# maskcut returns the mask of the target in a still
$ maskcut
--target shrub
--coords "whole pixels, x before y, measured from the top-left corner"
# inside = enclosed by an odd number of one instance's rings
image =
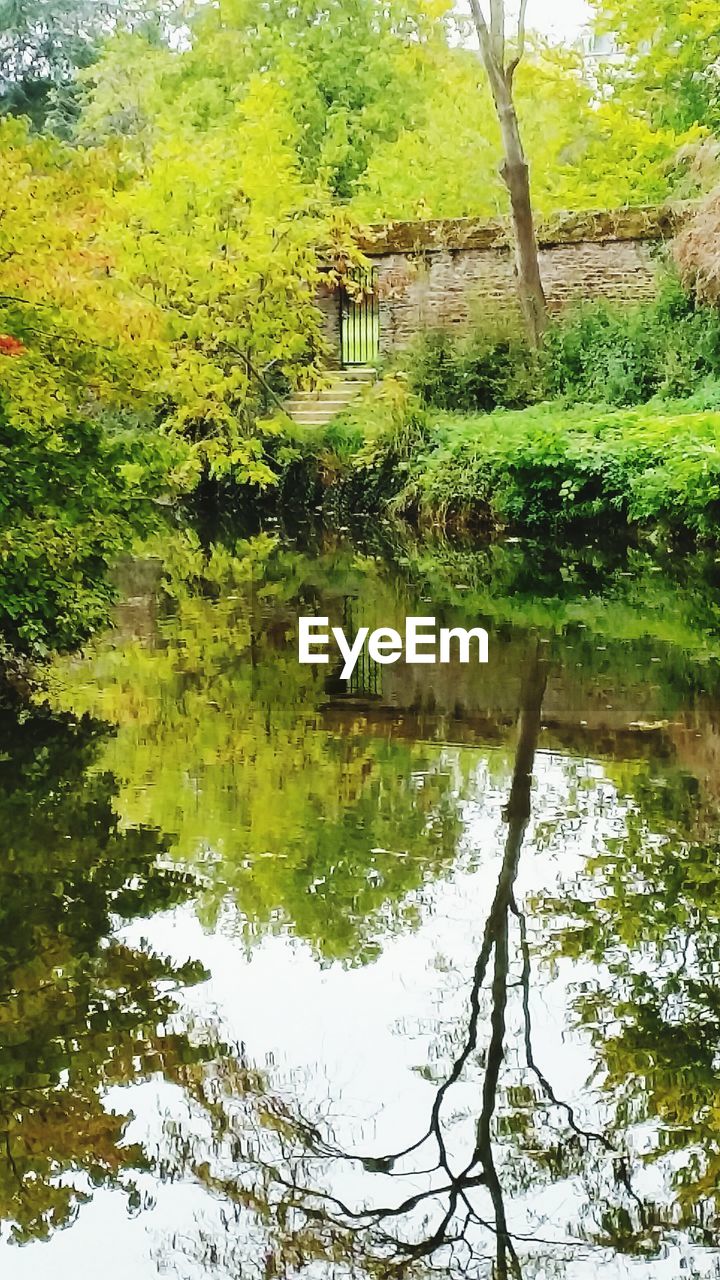
[[[570,403],[604,403],[619,406],[641,405],[655,395],[674,396],[689,394],[703,377],[720,375],[720,315],[714,308],[696,304],[673,277],[666,278],[657,299],[635,307],[621,307],[602,302],[589,303],[551,325],[545,337],[542,356],[545,392],[549,397],[560,396]]]
[[[73,649],[107,620],[113,593],[107,570],[136,534],[145,534],[158,520],[158,503],[181,489],[188,462],[188,446],[161,434],[136,414],[91,401],[90,387],[104,390],[113,364],[102,348],[78,343],[76,334],[42,314],[24,312],[21,318],[6,309],[0,316],[0,327],[6,330],[0,354],[0,675],[15,657],[41,658],[52,650]]]
[[[330,514],[376,511],[402,487],[414,462],[424,454],[430,443],[426,412],[406,380],[398,376],[389,376],[369,390],[360,401],[327,429],[323,443],[337,456],[339,451],[347,460],[339,478],[328,469],[326,474],[330,482],[326,511]],[[360,445],[348,456],[347,450],[351,440]]]
[[[397,512],[416,517],[420,523],[508,528],[525,531],[569,530],[573,528],[659,526],[671,532],[703,537],[714,536],[720,523],[720,414],[715,412],[661,413],[654,407],[594,413],[586,408],[566,411],[547,405],[521,414],[500,412],[481,419],[442,419],[436,424],[434,447],[416,459],[392,505]]]
[[[674,258],[684,283],[699,301],[717,303],[720,299],[720,189],[715,189],[701,204],[697,211],[677,237],[674,246]]]
[[[499,408],[523,408],[546,399],[561,399],[567,404],[600,403],[621,407],[643,404],[656,395],[679,398],[693,393],[703,379],[720,376],[720,311],[688,297],[675,277],[667,276],[656,300],[630,307],[598,301],[581,306],[552,321],[547,331],[539,355],[531,352],[522,336],[507,321],[459,339],[444,331],[431,331],[420,337],[404,356],[409,384],[425,405],[460,412],[491,412]]]
[[[406,356],[406,369],[411,388],[425,405],[468,412],[490,412],[497,408],[520,408],[536,401],[538,382],[536,360],[525,339],[510,321],[500,321],[493,326],[479,329],[457,341],[444,330],[426,332],[415,342]]]
[[[602,402],[622,406],[642,403],[658,391],[662,377],[662,341],[655,324],[648,324],[644,308],[620,310],[603,303],[594,303],[585,306],[550,327],[545,336],[542,355],[545,388],[549,396],[559,396],[571,402]]]

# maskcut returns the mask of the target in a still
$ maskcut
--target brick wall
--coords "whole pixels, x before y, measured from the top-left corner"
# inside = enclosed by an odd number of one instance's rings
[[[422,329],[440,327],[461,332],[486,317],[518,312],[513,255],[507,225],[501,222],[485,223],[470,219],[417,222],[397,222],[366,229],[360,245],[377,270],[380,301],[380,347],[383,355],[404,346]],[[688,213],[686,204],[657,208],[647,207],[559,217],[538,227],[542,275],[550,308],[555,311],[584,300],[603,298],[623,302],[635,302],[652,297],[656,288],[656,263],[664,242],[671,238]],[[337,318],[325,328],[335,353],[340,345]],[[331,308],[327,296],[322,303],[330,321]]]

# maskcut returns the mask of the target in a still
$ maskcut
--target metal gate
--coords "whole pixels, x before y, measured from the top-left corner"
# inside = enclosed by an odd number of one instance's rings
[[[382,670],[380,664],[369,656],[364,646],[349,679],[345,680],[339,677],[344,663],[339,657],[324,683],[325,691],[335,699],[350,697],[365,700],[381,698],[382,692]],[[346,636],[354,637],[357,631],[355,620],[355,610],[358,599],[348,594],[343,601],[343,626]]]
[[[353,286],[351,290],[342,287],[340,293],[340,310],[341,362],[343,367],[373,364],[379,356],[379,301],[376,269],[372,268],[365,271],[356,271],[353,276]]]

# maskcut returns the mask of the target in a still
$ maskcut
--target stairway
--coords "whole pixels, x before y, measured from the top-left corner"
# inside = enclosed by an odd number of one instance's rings
[[[311,427],[319,427],[328,423],[360,395],[364,387],[374,382],[376,375],[375,369],[363,365],[353,368],[335,371],[328,371],[329,385],[319,390],[295,392],[285,403],[284,408],[289,417],[298,424]]]

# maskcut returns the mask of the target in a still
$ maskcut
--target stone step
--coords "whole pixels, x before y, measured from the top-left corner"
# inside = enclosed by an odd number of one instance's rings
[[[336,404],[336,403],[320,401],[314,404],[305,404],[297,406],[292,409],[292,413],[314,414],[317,413],[339,413],[348,407],[348,403]]]
[[[289,401],[284,402],[284,406],[288,412],[297,408],[312,408],[317,404],[337,404],[338,408],[342,408],[343,404],[351,404],[357,397],[357,391],[350,396],[319,396],[315,396],[310,399],[298,399],[294,397]]]
[[[336,415],[331,414],[323,416],[319,415],[311,416],[292,417],[292,422],[298,426],[314,428],[318,428],[326,426],[332,423],[336,420]]]
[[[329,400],[342,402],[354,399],[361,393],[361,387],[346,388],[329,388],[322,391],[310,393],[296,393],[287,399],[286,404],[311,404]]]
[[[332,394],[336,394],[340,392],[350,395],[356,395],[360,393],[368,380],[353,380],[351,381],[335,381],[327,386],[303,390],[296,390],[293,394],[293,398],[299,398],[308,399],[317,398],[323,395]]]
[[[376,371],[368,366],[327,373],[329,384],[322,388],[304,391],[296,391],[285,403],[285,411],[298,425],[319,426],[327,424],[353,402],[361,393],[364,387],[372,383],[376,376]]]
[[[292,411],[292,416],[298,415],[337,414],[348,407],[345,404],[339,405],[321,402],[315,405],[304,405],[296,407]]]

